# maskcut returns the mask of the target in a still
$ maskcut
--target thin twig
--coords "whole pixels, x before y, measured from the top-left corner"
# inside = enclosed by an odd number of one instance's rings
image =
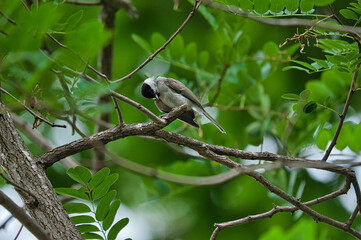
[[[124,125],[125,123],[120,109],[117,101],[114,97],[111,97],[113,101],[114,105],[115,108],[118,116],[119,125]]]
[[[126,80],[130,78],[136,73],[140,70],[151,61],[163,50],[167,47],[170,43],[182,30],[189,21],[194,15],[197,9],[198,9],[202,2],[202,0],[195,0],[195,3],[193,8],[186,19],[182,24],[170,38],[157,50],[150,56],[141,64],[129,74],[119,79],[112,81],[109,82],[111,83],[115,83],[120,82]]]
[[[49,151],[55,147],[52,143],[51,143],[38,132],[33,130],[29,124],[14,114],[11,114],[11,118],[14,122],[18,128],[20,128],[23,133],[34,142],[41,148],[47,151]],[[62,165],[63,164],[68,168],[73,168],[79,165],[79,163],[72,158],[71,157],[67,157],[61,160]]]
[[[346,224],[347,227],[350,228],[356,217],[357,216],[359,211],[359,207],[357,205],[356,207],[352,213],[350,217],[345,224]]]
[[[358,63],[356,67],[357,70],[354,73],[347,98],[341,115],[340,116],[339,122],[335,133],[333,138],[332,139],[331,143],[327,149],[324,156],[323,155],[322,161],[327,161],[328,158],[332,150],[336,144],[337,140],[344,122],[348,109],[350,105],[351,99],[355,91],[355,87],[358,76],[359,70],[361,63]],[[360,54],[361,52],[361,46],[360,42],[356,39],[355,39],[357,43],[359,51]]]
[[[22,187],[18,185],[6,177],[5,176],[1,171],[0,173],[0,177],[2,177],[5,181],[6,183],[11,185],[20,190],[26,193],[30,196],[34,198],[34,201],[37,201],[37,199],[35,195],[26,189],[25,189]]]
[[[70,4],[79,5],[94,6],[98,6],[102,4],[101,1],[96,2],[82,1],[76,1],[66,0],[65,2]]]
[[[19,236],[22,231],[24,225],[21,225],[17,234],[14,239],[15,240],[17,240]]]
[[[101,78],[108,79],[107,75],[100,72],[90,65],[89,65],[87,61],[84,60],[81,56],[71,49],[65,45],[63,44],[53,36],[49,33],[47,33],[47,36],[52,40],[59,46],[69,51],[73,54],[78,57],[81,62],[86,65],[86,68],[88,68]]]
[[[61,125],[49,122],[49,121],[41,117],[34,112],[28,107],[19,100],[14,96],[2,88],[0,86],[0,92],[2,92],[9,96],[15,100],[23,106],[30,114],[34,116],[35,120],[35,121],[39,119],[40,121],[44,122],[52,127],[56,127],[65,128],[67,127],[65,125]]]
[[[214,106],[213,105],[217,99],[219,95],[221,90],[222,82],[228,69],[230,65],[229,64],[225,64],[223,67],[223,68],[219,77],[217,80],[217,85],[216,92],[213,98],[209,103],[210,106]]]
[[[0,15],[5,18],[8,22],[14,25],[17,25],[17,23],[13,20],[7,16],[1,11],[0,10]]]

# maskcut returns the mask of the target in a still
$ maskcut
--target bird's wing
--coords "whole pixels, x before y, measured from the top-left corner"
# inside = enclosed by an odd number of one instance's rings
[[[170,78],[165,78],[164,81],[165,84],[171,89],[175,92],[182,95],[194,103],[199,107],[202,108],[202,106],[199,100],[191,90],[187,88],[184,84],[177,80]]]

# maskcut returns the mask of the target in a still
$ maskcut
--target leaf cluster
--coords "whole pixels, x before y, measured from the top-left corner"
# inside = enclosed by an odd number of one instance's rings
[[[92,206],[93,210],[86,203],[76,202],[65,203],[64,207],[71,216],[71,219],[82,234],[85,239],[99,239],[114,240],[120,231],[128,224],[129,220],[127,217],[119,220],[114,224],[113,224],[117,211],[120,206],[120,200],[115,198],[117,194],[116,190],[110,190],[111,186],[118,180],[118,173],[110,174],[110,169],[105,167],[92,176],[90,170],[81,166],[76,166],[78,167],[67,169],[67,175],[82,186],[78,189],[72,188],[55,188],[56,192],[59,194],[72,197],[76,199],[86,201]]]

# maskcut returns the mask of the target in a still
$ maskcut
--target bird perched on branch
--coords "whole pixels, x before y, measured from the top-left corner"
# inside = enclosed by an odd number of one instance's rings
[[[201,113],[205,116],[223,133],[225,133],[224,129],[207,113],[201,104],[199,100],[193,93],[190,89],[189,89],[181,82],[171,78],[161,77],[150,77],[145,80],[141,87],[141,93],[144,97],[148,98],[155,99],[155,103],[158,109],[164,113],[168,113],[174,108],[187,104],[187,110],[181,115],[177,118],[196,128],[199,128],[199,126],[194,120],[195,116],[195,112]]]

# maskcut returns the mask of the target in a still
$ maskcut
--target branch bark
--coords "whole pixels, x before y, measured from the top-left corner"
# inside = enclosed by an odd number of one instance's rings
[[[1,112],[0,117],[0,166],[7,174],[12,182],[36,196],[36,199],[25,192],[16,188],[16,189],[23,200],[26,208],[35,221],[47,232],[50,234],[50,239],[83,239],[80,233],[71,221],[68,215],[65,211],[61,203],[58,201],[57,196],[51,184],[46,175],[44,168],[36,162],[36,158],[32,155],[26,146],[15,127],[8,112],[4,110],[4,106],[0,103]]]

